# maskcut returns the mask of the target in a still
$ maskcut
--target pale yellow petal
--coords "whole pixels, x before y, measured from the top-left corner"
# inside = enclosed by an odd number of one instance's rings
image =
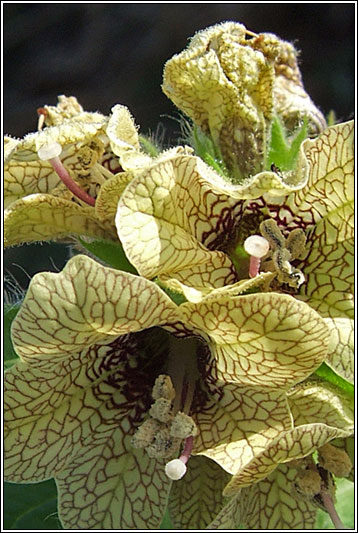
[[[49,144],[56,143],[60,144],[63,148],[78,143],[87,143],[94,138],[104,134],[108,118],[102,115],[96,115],[95,120],[91,122],[73,121],[65,122],[58,125],[49,127],[37,132],[27,134],[21,142],[17,145],[16,150],[12,155],[12,158],[17,161],[38,160],[38,150],[43,146]]]
[[[277,469],[265,479],[248,487],[238,489],[214,520],[206,528],[211,530],[220,529],[228,530],[233,529],[260,530],[275,530],[298,529],[303,530],[314,526],[316,514],[316,508],[307,501],[295,499],[291,490],[298,472],[284,465],[280,465]]]
[[[134,120],[126,106],[118,104],[111,109],[111,113],[106,130],[106,135],[108,136],[111,148],[114,154],[118,156],[121,165],[124,170],[131,170],[137,168],[144,167],[151,163],[151,158],[140,150],[139,138],[137,129]]]
[[[354,385],[354,321],[346,318],[336,318],[332,319],[326,318],[325,321],[331,331],[330,342],[328,348],[328,356],[325,362],[330,367],[339,375]]]
[[[282,432],[278,438],[271,440],[269,444],[264,451],[255,457],[237,472],[224,490],[224,495],[229,496],[235,493],[238,489],[252,484],[266,477],[275,470],[280,463],[284,463],[310,455],[316,450],[328,442],[339,437],[347,437],[351,435],[351,430],[341,429],[329,426],[323,423],[314,423],[299,426],[289,431]]]
[[[85,356],[82,360],[77,354],[64,361],[39,368],[19,362],[5,373],[5,404],[4,432],[5,454],[5,476],[7,480],[17,482],[34,482],[50,478],[57,474],[70,459],[76,448],[88,434],[92,427],[96,427],[102,422],[98,411],[103,401],[95,395],[93,386],[96,380],[94,372],[92,357]],[[99,350],[99,360],[103,359],[105,354]]]
[[[38,110],[38,113],[43,114],[45,119],[45,124],[48,126],[59,125],[65,122],[74,121],[85,123],[97,122],[101,122],[105,117],[101,114],[97,112],[88,112],[84,111],[82,106],[78,102],[76,97],[72,96],[68,97],[64,95],[58,95],[58,104],[55,106],[50,106],[46,105]]]
[[[170,493],[168,508],[171,520],[174,527],[180,529],[192,529],[197,530],[204,529],[220,510],[224,503],[222,495],[222,490],[229,481],[230,477],[218,464],[203,456],[192,456],[187,465],[187,471],[184,477],[180,480],[174,482]]]
[[[249,487],[241,489],[238,501],[239,512],[237,515],[240,519],[236,526],[246,527],[247,531],[254,530],[300,530],[313,529],[315,524],[316,512],[316,507],[308,501],[300,500],[294,497],[292,493],[293,485],[297,476],[297,471],[285,465],[281,465],[265,479],[253,484]]]
[[[352,236],[353,226],[354,162],[354,147],[353,142],[354,122],[350,121],[327,128],[319,137],[313,140],[306,140],[303,145],[306,156],[311,168],[307,185],[287,199],[287,204],[298,217],[307,224],[316,224],[314,247],[320,247],[343,241]]]
[[[239,502],[241,495],[242,489],[236,492],[225,505],[214,519],[205,529],[212,530],[222,529],[226,531],[233,529],[238,529],[240,522],[240,509]]]
[[[154,165],[129,184],[121,198],[117,211],[116,222],[119,237],[129,259],[141,274],[149,278],[162,274],[175,277],[175,273],[204,265],[203,280],[206,272],[211,273],[220,263],[221,271],[219,279],[232,275],[232,265],[230,259],[221,252],[211,252],[199,241],[213,240],[216,226],[222,224],[220,208],[226,206],[227,198],[217,198],[210,189],[209,184],[200,179],[197,168],[197,159],[190,156],[176,156],[171,159],[162,161]],[[233,217],[234,213],[229,212],[227,217]]]
[[[329,339],[329,331],[321,316],[305,304],[287,295],[275,293],[259,293],[250,295],[229,298],[224,295],[214,298],[205,299],[198,304],[186,303],[180,307],[187,323],[193,330],[209,339],[214,361],[213,373],[219,380],[272,388],[286,388],[302,380],[313,372],[323,361],[326,356]]]
[[[308,257],[297,265],[303,271],[305,278],[305,283],[300,287],[300,291],[297,297],[306,302],[323,316],[335,318],[344,317],[353,319],[354,315],[354,243],[353,238],[329,245],[314,246],[313,238],[315,233],[306,245],[310,251]],[[324,234],[320,238],[324,243]]]
[[[96,200],[95,209],[96,214],[101,221],[108,220],[114,225],[119,200],[124,190],[133,178],[133,174],[130,172],[119,172],[111,178],[106,181],[101,187]]]
[[[131,447],[128,433],[130,429],[129,421],[124,418],[117,428],[111,424],[107,429],[103,427],[82,443],[80,451],[56,477],[59,496],[59,515],[64,529],[93,529],[110,530],[155,529],[159,528],[167,503],[171,482],[164,472],[164,466],[148,456],[144,450],[136,450]]]
[[[115,227],[107,221],[100,221],[96,216],[93,208],[80,206],[72,201],[46,194],[32,194],[16,201],[4,212],[4,246],[11,246],[27,242],[46,241],[55,238],[67,237],[71,235],[82,235],[97,238],[105,238],[116,241]]]
[[[37,160],[33,161],[22,161],[10,160],[4,168],[4,207],[6,208],[15,201],[24,196],[36,193],[49,193],[62,182],[54,170],[49,162]]]
[[[235,277],[233,272],[233,276],[222,280],[222,283],[217,282],[218,288],[213,289],[212,286],[206,286],[202,279],[203,267],[198,267],[190,272],[184,271],[176,274],[177,278],[166,278],[164,275],[160,276],[160,280],[163,285],[173,291],[184,296],[189,302],[198,303],[205,299],[207,302],[209,298],[216,298],[220,295],[233,296],[239,295],[251,290],[260,290],[264,284],[266,287],[276,274],[269,272],[259,273],[255,278],[245,279],[234,283]],[[190,286],[180,281],[181,277],[191,282]],[[215,280],[220,274],[219,267],[215,274],[211,273]]]
[[[12,334],[15,349],[22,358],[28,360],[51,358],[51,354],[66,354],[101,341],[107,341],[112,337],[164,324],[172,319],[177,320],[177,308],[158,286],[140,277],[122,271],[106,268],[85,256],[78,255],[69,261],[63,271],[57,274],[51,273],[37,274],[32,280],[22,307],[13,323]]]
[[[115,529],[158,527],[166,506],[170,483],[164,472],[164,466],[149,458],[144,451],[134,450],[130,444],[130,439],[143,416],[154,376],[142,368],[148,356],[140,347],[148,339],[125,336],[109,345],[96,346],[58,361],[50,359],[46,364],[30,365],[20,362],[7,372],[5,378],[6,397],[5,436],[5,475],[7,480],[17,482],[30,482],[39,481],[55,476],[59,491],[59,513],[63,526],[76,529],[86,528]],[[140,395],[131,385],[139,379],[141,383]]]
[[[330,426],[353,431],[354,421],[353,402],[342,393],[335,387],[329,383],[318,380],[308,380],[305,382],[299,383],[288,392],[288,400],[294,421],[296,426],[312,423],[318,423],[323,421]]]
[[[194,452],[209,457],[215,461],[228,472],[232,474],[236,472],[256,456],[264,451],[271,441],[278,437],[283,431],[292,428],[292,423],[286,399],[283,393],[278,391],[258,390],[247,387],[241,387],[231,384],[218,383],[216,392],[211,393],[210,404],[203,410],[196,415],[195,420],[199,429],[199,433],[194,441]]]

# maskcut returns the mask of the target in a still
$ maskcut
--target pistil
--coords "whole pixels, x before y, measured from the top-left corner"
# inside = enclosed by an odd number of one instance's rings
[[[194,394],[196,381],[198,376],[198,372],[196,364],[196,354],[197,344],[195,340],[190,338],[186,339],[181,339],[170,335],[169,346],[169,354],[168,373],[171,378],[176,394],[173,406],[173,411],[175,415],[183,406],[182,411],[187,414],[189,413]]]
[[[246,252],[250,255],[249,276],[252,278],[258,275],[261,262],[261,258],[262,258],[268,253],[269,249],[269,243],[264,237],[257,235],[252,235],[245,240],[244,244],[244,248]]]
[[[55,142],[56,143],[52,143],[44,145],[38,150],[38,155],[41,160],[48,161],[52,166],[55,171],[61,180],[70,191],[77,197],[84,202],[91,206],[95,206],[95,199],[78,186],[76,182],[73,180],[64,166],[59,156],[62,152],[62,148],[60,144]]]
[[[178,459],[174,459],[170,461],[166,464],[165,469],[166,474],[170,479],[174,480],[178,480],[182,478],[185,474],[187,469],[186,464],[190,457],[193,446],[193,436],[190,436],[186,439],[184,448],[182,453]]]

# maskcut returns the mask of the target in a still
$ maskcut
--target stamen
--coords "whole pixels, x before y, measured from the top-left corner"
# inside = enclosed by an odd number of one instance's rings
[[[42,131],[46,118],[48,115],[48,111],[44,108],[38,108],[37,110],[38,116],[39,114],[37,129],[39,130],[37,131]]]
[[[244,248],[246,252],[250,255],[249,276],[252,278],[258,275],[261,261],[261,258],[267,254],[269,250],[269,243],[264,237],[257,235],[252,235],[245,240],[244,244]]]
[[[267,219],[260,224],[260,230],[264,238],[268,241],[272,251],[271,264],[266,263],[266,267],[272,267],[277,273],[277,278],[279,282],[288,284],[291,287],[298,289],[304,283],[305,279],[303,274],[299,269],[292,267],[290,261],[296,259],[303,253],[306,240],[303,230],[300,229],[292,230],[286,240],[276,222],[272,219]]]
[[[55,143],[44,144],[38,151],[38,155],[40,159],[45,161],[49,161],[61,180],[70,191],[81,200],[90,205],[95,207],[95,199],[78,186],[69,174],[59,157],[62,151],[62,147],[59,143],[53,142]]]

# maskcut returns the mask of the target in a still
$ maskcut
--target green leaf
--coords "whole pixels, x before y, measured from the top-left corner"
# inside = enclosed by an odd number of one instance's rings
[[[320,367],[313,373],[322,379],[330,383],[337,387],[353,400],[354,398],[354,386],[343,378],[334,372],[326,363],[322,363]]]
[[[335,479],[337,489],[336,494],[336,501],[335,506],[337,513],[346,529],[354,529],[354,504],[355,500],[354,489],[354,484],[345,479]],[[324,530],[329,529],[335,529],[335,528],[328,514],[322,510],[320,508],[317,513],[317,517],[315,527],[315,529],[320,529]]]
[[[306,119],[304,119],[302,125],[298,130],[294,137],[288,137],[284,126],[278,117],[275,117],[272,124],[270,146],[268,159],[269,167],[273,164],[281,171],[291,170],[294,168],[301,144],[307,136],[308,130],[308,123]]]
[[[123,247],[119,241],[116,243],[111,241],[101,240],[95,240],[91,242],[87,242],[79,238],[81,245],[93,255],[113,268],[134,274],[138,274],[138,273],[134,266],[130,263],[125,254]]]
[[[57,491],[55,481],[52,479],[41,483],[24,485],[22,484],[4,483],[4,529],[29,530],[33,530],[37,531],[42,530],[53,530],[62,529],[58,519],[57,506]]]
[[[16,316],[21,306],[20,302],[19,304],[11,304],[13,305],[5,304],[4,307],[4,368],[7,369],[9,368],[17,361],[18,357],[14,349],[11,338],[11,326],[12,322]]]

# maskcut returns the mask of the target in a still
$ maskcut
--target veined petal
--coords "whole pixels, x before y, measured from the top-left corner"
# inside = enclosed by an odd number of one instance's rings
[[[328,326],[331,330],[331,336],[328,348],[328,356],[325,362],[328,365],[339,375],[354,385],[354,322],[352,319],[342,318],[336,318],[332,319],[326,318],[325,321]]]
[[[232,264],[228,257],[219,251],[236,235],[236,227],[242,213],[244,200],[258,197],[268,192],[272,195],[287,194],[303,186],[307,178],[307,161],[302,151],[296,175],[297,181],[289,183],[273,172],[262,172],[243,184],[235,186],[225,181],[198,158],[176,152],[172,152],[166,156],[161,158],[128,185],[120,199],[116,219],[116,224],[119,237],[131,262],[142,275],[150,278],[158,275],[167,280],[172,277],[191,286],[212,288],[221,286],[234,281]],[[220,271],[220,276],[214,273]]]
[[[278,438],[271,440],[265,450],[254,458],[237,472],[224,490],[224,495],[227,496],[233,495],[238,489],[248,486],[266,477],[277,468],[280,463],[286,463],[296,459],[305,457],[335,438],[350,436],[352,430],[341,429],[327,425],[323,423],[313,423],[298,426],[288,431],[282,432]]]
[[[353,237],[345,241],[338,242],[328,245],[324,245],[324,236],[323,233],[320,240],[323,241],[317,248],[315,245],[315,230],[306,245],[310,250],[309,254],[306,259],[299,263],[298,266],[304,273],[306,281],[300,288],[300,291],[297,297],[306,302],[323,316],[335,318],[343,317],[354,318],[354,242]]]
[[[16,147],[16,151],[12,153],[12,159],[16,161],[31,161],[38,160],[38,150],[43,146],[48,144],[57,143],[61,145],[64,149],[70,145],[78,143],[85,144],[94,138],[104,133],[104,129],[108,121],[107,117],[96,114],[96,119],[92,122],[67,122],[54,126],[49,127],[37,132],[27,134],[21,142]]]
[[[61,238],[70,235],[82,235],[97,238],[104,238],[116,240],[116,235],[113,225],[106,221],[100,221],[95,215],[93,208],[81,206],[69,200],[47,194],[32,194],[16,201],[4,212],[4,246],[11,246],[28,242],[45,241],[54,238]]]
[[[352,402],[331,384],[317,380],[310,380],[298,384],[287,393],[289,404],[295,424],[298,426],[311,423],[318,423],[324,421],[327,425],[353,432],[354,422],[354,414]]]
[[[118,427],[102,428],[81,444],[81,450],[56,477],[59,496],[59,516],[65,529],[156,529],[160,526],[167,504],[171,483],[164,470],[164,465],[149,457],[144,450],[136,450],[131,447],[128,432],[131,428],[128,419],[124,418]]]
[[[106,135],[108,136],[113,153],[117,155],[121,165],[124,170],[130,170],[146,166],[151,163],[151,158],[140,150],[139,138],[137,129],[134,120],[126,106],[118,104],[111,109],[111,113],[106,130]]]
[[[157,528],[165,510],[170,483],[164,472],[164,466],[143,453],[132,448],[129,441],[150,402],[150,392],[153,382],[153,373],[144,368],[148,358],[161,360],[163,355],[149,347],[149,337],[124,336],[105,346],[95,346],[72,355],[61,361],[54,359],[40,365],[18,362],[5,375],[6,399],[5,442],[6,449],[5,474],[8,481],[23,482],[35,482],[55,476],[58,484],[60,517],[65,528],[143,528],[145,521]],[[148,508],[148,499],[152,504]]]
[[[316,225],[316,237],[321,239],[315,245],[328,245],[345,240],[352,236],[353,226],[353,206],[354,184],[353,178],[354,152],[353,140],[354,128],[354,122],[350,121],[327,128],[320,136],[313,140],[306,140],[303,145],[306,156],[310,166],[309,179],[307,185],[286,200],[288,205],[297,217],[306,223]]]
[[[79,255],[70,260],[61,273],[42,273],[34,276],[21,309],[13,323],[12,334],[15,349],[22,358],[29,361],[39,358],[40,361],[47,357],[51,359],[55,356],[64,355],[102,341],[107,342],[109,338],[163,324],[172,319],[177,319],[176,306],[156,285],[143,278],[124,272],[104,267],[85,256]]]
[[[199,241],[205,241],[205,233],[212,233],[217,224],[225,224],[223,210],[228,217],[235,217],[228,208],[228,198],[224,196],[219,197],[213,192],[209,181],[200,177],[197,157],[176,155],[171,159],[164,159],[151,167],[131,182],[120,199],[116,219],[118,234],[129,259],[141,274],[149,278],[162,274],[174,274],[199,265],[212,264],[213,271],[219,261],[229,276],[232,268],[231,260],[221,252],[211,252]]]
[[[206,528],[211,530],[218,529],[228,529],[267,530],[304,529],[315,526],[316,508],[310,502],[294,498],[291,492],[291,488],[297,476],[297,471],[285,465],[279,465],[277,469],[265,479],[248,487],[238,489],[214,520]]]
[[[308,501],[296,499],[292,493],[292,487],[298,475],[296,470],[285,465],[279,465],[267,478],[256,483],[254,483],[249,487],[241,489],[238,501],[239,511],[238,515],[240,519],[236,526],[245,526],[248,530],[290,530],[297,529],[302,530],[314,528],[317,508],[313,504]]]
[[[281,391],[262,390],[246,387],[241,387],[231,384],[218,383],[217,393],[211,394],[211,403],[195,417],[199,432],[194,442],[194,453],[206,456],[212,459],[228,472],[233,474],[266,448],[270,441],[278,437],[282,431],[292,428],[291,417],[285,395]]]
[[[183,295],[189,302],[197,303],[201,301],[205,298],[206,302],[211,298],[216,298],[221,295],[233,297],[254,289],[258,289],[263,285],[268,283],[273,279],[274,274],[270,272],[259,273],[255,278],[245,279],[235,283],[229,283],[229,280],[222,278],[222,286],[217,282],[218,288],[214,289],[210,286],[206,286],[201,277],[203,274],[203,267],[197,267],[197,269],[192,269],[192,273],[177,273],[177,279],[170,278],[168,279],[163,275],[159,278],[163,285],[176,292]],[[190,286],[180,281],[181,277],[192,282]],[[221,275],[219,268],[215,273],[217,278]],[[232,281],[234,281],[234,276],[232,276]]]
[[[4,207],[6,208],[15,201],[24,196],[36,193],[48,193],[58,186],[61,182],[59,177],[49,162],[40,160],[28,161],[24,161],[10,160],[4,169]]]
[[[222,492],[223,489],[230,479],[230,475],[215,462],[203,456],[194,456],[189,459],[188,469],[184,477],[173,484],[170,494],[168,507],[172,523],[177,529],[192,529],[197,530],[204,529],[220,510],[224,503]]]
[[[237,529],[240,522],[240,507],[239,502],[241,494],[243,488],[235,493],[221,510],[215,518],[205,529],[212,530],[222,529],[226,531],[233,529]]]
[[[108,220],[114,225],[119,200],[124,190],[133,178],[133,174],[130,172],[119,172],[111,178],[106,181],[101,187],[95,203],[95,210],[96,214],[100,220]]]
[[[329,338],[329,330],[320,315],[305,304],[289,296],[276,293],[259,293],[233,298],[222,295],[217,298],[210,297],[197,304],[185,303],[180,308],[188,325],[195,331],[208,338],[214,361],[213,372],[218,380],[271,388],[286,388],[302,380],[313,372],[326,357]]]

